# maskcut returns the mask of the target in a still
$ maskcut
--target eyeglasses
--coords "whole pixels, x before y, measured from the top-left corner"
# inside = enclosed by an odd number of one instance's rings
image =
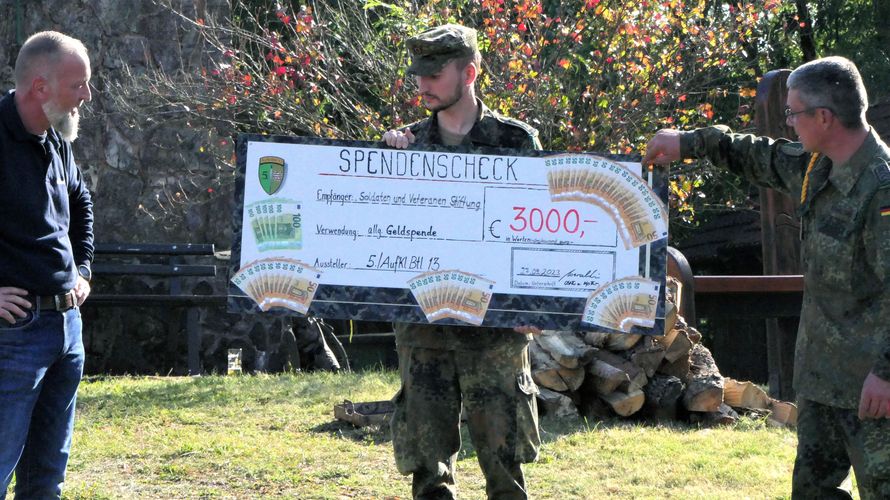
[[[784,114],[786,118],[790,118],[802,113],[812,112],[820,107],[809,107],[799,111],[792,111],[790,107],[786,107],[784,110]]]
[[[799,111],[792,111],[791,108],[786,106],[784,110],[784,115],[786,119],[790,119],[798,114],[811,112],[817,109],[827,109],[833,113],[834,113],[833,109],[829,107],[825,106],[815,106],[809,107]]]

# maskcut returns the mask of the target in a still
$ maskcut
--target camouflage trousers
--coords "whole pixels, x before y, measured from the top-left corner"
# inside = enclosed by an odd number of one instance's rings
[[[798,444],[793,476],[793,499],[837,498],[842,499],[853,499],[852,495],[839,487],[849,476],[851,464],[855,474],[860,496],[863,500],[890,498],[890,419],[859,420],[857,409],[846,409],[829,406],[803,399],[799,404],[798,427]]]
[[[393,443],[397,468],[402,474],[413,474],[412,494],[415,499],[455,498],[455,463],[461,444],[460,426],[461,406],[465,407],[469,433],[485,478],[488,497],[502,499],[527,499],[523,474],[520,464],[535,461],[540,443],[535,395],[537,388],[531,378],[527,345],[512,344],[474,351],[429,349],[409,346],[399,346],[399,361],[402,387],[395,397],[395,411],[392,418]]]

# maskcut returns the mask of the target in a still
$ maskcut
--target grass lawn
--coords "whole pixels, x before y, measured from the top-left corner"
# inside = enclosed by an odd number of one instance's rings
[[[388,429],[357,429],[333,419],[332,405],[343,400],[366,401],[389,399],[398,387],[397,373],[377,371],[354,374],[321,373],[255,377],[149,378],[114,377],[85,380],[81,386],[75,440],[64,493],[67,498],[410,498],[410,480],[395,469]],[[788,498],[796,437],[791,430],[773,428],[758,420],[744,419],[735,427],[706,429],[683,425],[660,426],[616,421],[561,421],[542,419],[543,444],[538,462],[525,467],[531,497],[558,499],[589,498]],[[464,446],[458,461],[458,490],[461,498],[484,498],[484,483],[473,448],[464,429]]]

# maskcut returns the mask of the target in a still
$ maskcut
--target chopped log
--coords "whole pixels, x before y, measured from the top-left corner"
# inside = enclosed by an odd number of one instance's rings
[[[587,372],[591,375],[590,379],[597,394],[602,395],[608,394],[618,389],[622,386],[626,388],[630,382],[629,375],[624,371],[600,359],[593,359],[587,367]]]
[[[579,417],[579,413],[577,408],[571,398],[558,392],[540,386],[538,395],[537,397],[546,415],[554,416],[558,418],[571,417]]]
[[[678,309],[673,302],[669,301],[665,301],[665,313],[664,334],[666,335],[675,328],[676,323],[678,316]]]
[[[532,377],[539,386],[562,392],[572,391],[576,390],[580,386],[584,379],[584,368],[572,369],[561,367],[553,367],[532,369]]]
[[[677,326],[677,319],[680,314],[680,310],[679,301],[672,296],[671,287],[671,278],[668,276],[668,281],[667,298],[664,302],[664,333],[666,334]],[[680,287],[680,283],[676,282],[677,287]]]
[[[585,331],[584,334],[584,342],[589,345],[593,347],[600,348],[604,347],[608,338],[610,334],[602,331]]]
[[[549,354],[540,347],[541,346],[534,341],[529,342],[529,355],[532,368],[539,366],[547,366],[551,365],[555,362]]]
[[[690,413],[690,421],[694,423],[701,423],[707,425],[731,425],[738,421],[739,417],[738,413],[728,405],[724,403],[719,405],[717,411],[711,412],[696,412]]]
[[[608,334],[604,347],[611,351],[623,351],[632,348],[642,337],[642,335],[636,334]]]
[[[691,341],[695,344],[701,343],[702,336],[700,332],[693,327],[687,326],[685,330],[690,341]]]
[[[723,402],[723,379],[709,350],[700,344],[695,344],[690,354],[691,366],[689,375],[686,380],[687,388],[683,396],[683,404],[689,411],[706,412],[717,412]]]
[[[623,371],[628,375],[630,382],[630,387],[635,388],[643,387],[647,381],[647,377],[644,371],[623,357],[607,350],[598,350],[593,353],[593,357]]]
[[[750,381],[741,382],[731,378],[724,378],[724,402],[730,406],[736,408],[761,409],[767,409],[770,403],[770,399],[767,393]]]
[[[647,417],[659,420],[672,420],[676,418],[677,412],[678,401],[684,389],[684,384],[679,378],[660,374],[656,374],[642,389],[645,396],[645,401],[642,410],[642,414]]]
[[[688,378],[691,366],[689,357],[677,359],[675,362],[669,362],[666,358],[663,362],[661,366],[657,369],[656,373],[677,377],[682,381]]]
[[[529,342],[529,349],[533,379],[539,385],[552,390],[563,392],[576,390],[582,384],[584,377],[584,368],[578,368],[572,369],[566,368],[557,362],[535,342]]]
[[[609,405],[590,391],[585,391],[585,386],[589,383],[585,380],[585,385],[582,385],[581,391],[581,400],[578,406],[581,415],[586,418],[599,420],[614,417],[614,413]]]
[[[666,351],[663,345],[657,342],[655,337],[651,336],[647,336],[629,351],[631,362],[638,366],[646,373],[647,377],[652,377],[664,359]]]
[[[785,426],[796,427],[798,411],[796,405],[791,403],[772,399],[770,401],[769,408],[771,412],[768,421],[775,424]]]
[[[556,391],[564,392],[576,390],[580,386],[583,381],[583,369],[569,369],[564,368],[560,369],[532,369],[532,377],[536,384],[542,387],[549,388]]]
[[[666,350],[663,358],[669,362],[673,362],[679,359],[688,357],[690,351],[694,343],[692,342],[686,329],[675,329],[676,334],[672,339],[670,345]]]
[[[626,417],[635,413],[641,409],[645,400],[644,393],[639,389],[633,389],[628,392],[616,391],[610,394],[602,396],[602,399],[608,403],[616,414]]]
[[[627,390],[631,385],[630,379],[626,372],[604,361],[594,358],[586,368],[588,373],[576,394],[579,399],[578,408],[583,416],[590,419],[601,419],[614,417],[615,413],[607,403],[601,399],[603,395],[622,390]]]
[[[590,360],[594,348],[588,345],[572,331],[559,331],[547,330],[536,336],[534,341],[556,361],[561,365],[567,368],[576,368]]]
[[[688,328],[689,326],[682,315],[678,315],[674,328],[684,330]]]
[[[676,338],[679,333],[679,329],[673,328],[665,333],[665,335],[653,338],[659,344],[667,351],[670,347]]]
[[[673,328],[676,321],[676,316],[682,308],[684,301],[682,286],[681,282],[676,278],[672,276],[666,276],[666,320],[669,316],[669,313],[667,304],[669,303],[673,306],[673,321],[666,322],[665,331],[669,330]]]

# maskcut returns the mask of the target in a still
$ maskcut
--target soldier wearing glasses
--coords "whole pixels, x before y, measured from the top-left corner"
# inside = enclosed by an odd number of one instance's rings
[[[890,151],[864,119],[868,97],[855,64],[841,57],[828,57],[799,66],[789,77],[786,118],[799,137],[798,143],[733,133],[723,125],[686,132],[662,129],[650,140],[643,164],[664,164],[683,158],[704,158],[759,185],[779,190],[799,200],[805,288],[795,354],[794,386],[799,404],[797,455],[793,475],[793,498],[853,498],[841,488],[852,464],[862,498],[890,498],[890,163]]]

